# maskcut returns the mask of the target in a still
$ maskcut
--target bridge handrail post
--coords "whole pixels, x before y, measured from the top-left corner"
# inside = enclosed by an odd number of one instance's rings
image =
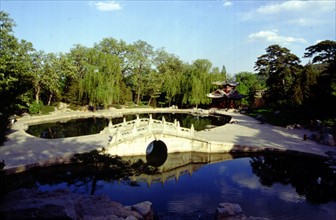
[[[166,121],[164,116],[162,117],[163,131],[165,131],[166,125]]]
[[[152,130],[153,125],[153,121],[152,114],[149,114],[148,127],[148,131],[151,132]]]
[[[109,133],[112,133],[113,131],[113,126],[112,119],[110,119],[109,122],[108,127]]]
[[[190,136],[193,137],[194,135],[194,127],[192,123],[191,125],[190,132]]]
[[[153,123],[153,121],[152,114],[149,114],[149,124],[152,123]]]
[[[136,136],[138,131],[137,128],[136,124],[134,124],[132,129],[132,133],[135,137]]]
[[[140,119],[138,113],[136,116],[136,122],[135,123],[137,127],[140,125]]]
[[[180,124],[180,123],[178,120],[177,123],[176,128],[177,134],[180,134],[181,129]]]
[[[114,137],[113,137],[112,141],[113,143],[118,141],[121,135],[120,129],[118,127],[117,130]]]
[[[123,126],[126,126],[127,122],[125,117],[123,117]]]

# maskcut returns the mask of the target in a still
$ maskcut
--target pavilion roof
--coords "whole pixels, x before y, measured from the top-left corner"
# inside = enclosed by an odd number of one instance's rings
[[[235,82],[223,81],[217,81],[213,82],[214,85],[223,86],[228,85],[234,87],[238,86],[239,84],[239,82]]]

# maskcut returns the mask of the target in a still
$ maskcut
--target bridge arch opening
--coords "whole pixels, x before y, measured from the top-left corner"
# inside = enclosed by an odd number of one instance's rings
[[[147,146],[146,151],[146,159],[148,164],[155,167],[159,167],[163,165],[166,161],[168,156],[168,149],[166,145],[163,141],[159,140],[154,140]]]

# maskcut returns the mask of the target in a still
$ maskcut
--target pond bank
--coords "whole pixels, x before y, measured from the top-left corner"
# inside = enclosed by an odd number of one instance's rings
[[[186,220],[190,219],[214,219],[219,220],[240,219],[255,219],[266,220],[266,218],[248,216],[243,211],[239,204],[226,203],[219,203],[216,213],[212,214],[206,212],[190,214],[166,214],[162,213],[158,214],[153,210],[151,202],[147,201],[128,206],[124,206],[119,203],[111,201],[108,197],[103,195],[97,196],[92,196],[76,194],[63,190],[59,190],[51,192],[43,192],[33,189],[20,189],[6,195],[4,199],[0,203],[0,215],[5,219],[69,219],[119,219],[134,220],[138,219],[151,220],[163,220],[182,219]]]
[[[163,108],[151,109],[148,108],[144,109],[116,109],[92,112],[86,111],[74,111],[56,112],[52,114],[44,116],[28,116],[20,118],[13,125],[7,141],[0,148],[0,161],[4,161],[6,166],[3,168],[7,172],[20,172],[35,166],[40,166],[47,165],[51,163],[63,163],[74,154],[88,152],[106,146],[109,140],[109,134],[103,133],[78,137],[63,138],[57,139],[44,139],[35,137],[26,133],[25,130],[28,125],[47,121],[64,120],[88,117],[119,117],[125,114],[164,113],[192,113],[196,111],[192,109],[173,109]],[[214,128],[198,132],[196,136],[210,142],[227,146],[234,151],[261,151],[267,149],[271,149],[283,151],[288,150],[314,154],[322,156],[328,156],[327,152],[336,152],[336,147],[326,146],[310,140],[304,140],[303,135],[310,135],[311,131],[303,129],[288,129],[267,124],[261,124],[255,119],[246,115],[238,113],[232,110],[227,111],[221,110],[211,110],[215,113],[228,115],[232,117],[231,123]],[[197,110],[197,113],[207,113],[207,110]]]

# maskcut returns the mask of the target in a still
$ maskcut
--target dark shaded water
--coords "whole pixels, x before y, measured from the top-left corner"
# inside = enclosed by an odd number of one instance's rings
[[[53,139],[54,138],[60,138],[80,136],[94,134],[98,133],[108,126],[109,119],[105,118],[87,118],[85,119],[77,119],[71,120],[64,122],[59,122],[45,123],[34,125],[29,126],[26,132],[37,137]],[[179,121],[181,126],[184,127],[190,128],[193,123],[195,130],[204,130],[208,125],[215,126],[220,126],[225,124],[229,122],[231,118],[230,116],[214,116],[216,115],[202,117],[190,114],[173,113],[153,113],[151,118],[161,120],[164,116],[167,122],[174,122],[175,119]],[[115,124],[122,123],[124,118],[113,118],[111,123]],[[125,117],[127,121],[136,119],[136,115],[126,115]],[[142,118],[149,117],[149,114],[140,114],[139,117]]]
[[[64,188],[76,193],[97,195],[104,194],[108,195],[112,200],[128,205],[148,200],[152,202],[155,211],[161,213],[182,213],[187,214],[201,212],[214,213],[219,203],[224,202],[239,203],[247,215],[266,217],[273,219],[336,219],[336,174],[335,161],[328,161],[324,158],[309,155],[282,153],[271,153],[242,155],[185,153],[183,154],[169,154],[167,159],[163,165],[154,169],[150,169],[142,163],[137,162],[135,166],[121,161],[138,161],[138,159],[147,160],[143,158],[99,158],[94,155],[94,161],[91,157],[83,164],[65,165],[33,170],[29,172],[8,176],[5,189],[9,191],[20,187],[31,187],[46,191]],[[117,162],[119,169],[115,166]]]

